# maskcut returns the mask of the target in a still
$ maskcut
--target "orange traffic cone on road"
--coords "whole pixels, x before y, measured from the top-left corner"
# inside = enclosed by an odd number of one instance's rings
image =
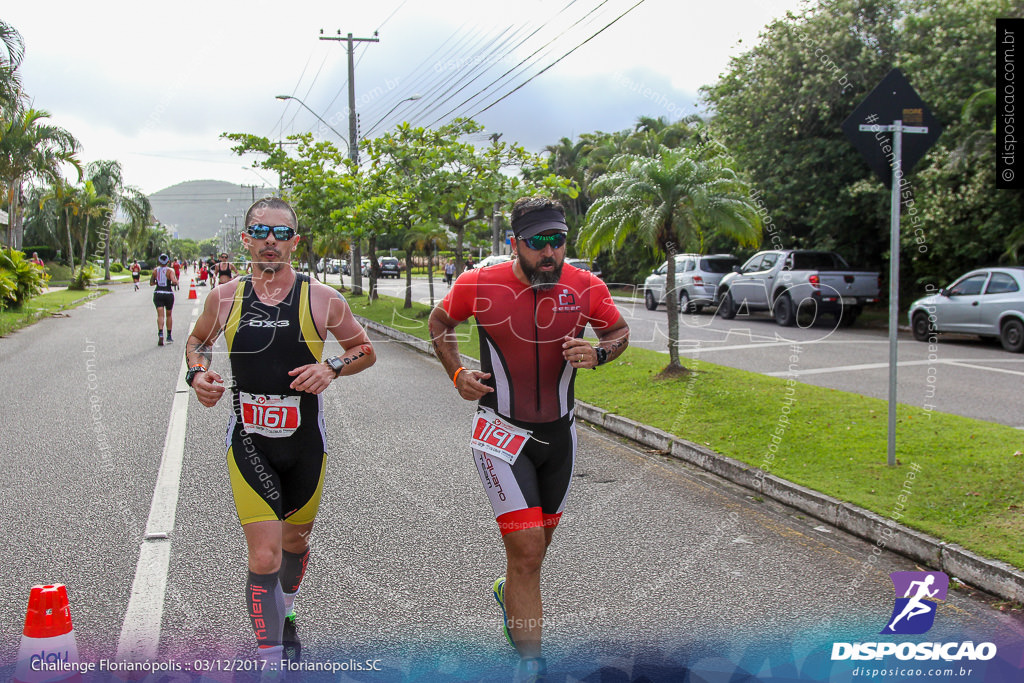
[[[23,683],[45,683],[53,681],[61,681],[80,675],[78,668],[79,657],[70,614],[69,603],[65,585],[58,584],[45,586],[35,585],[31,590],[23,634],[18,653],[14,680]]]
[[[191,299],[198,299],[196,284],[194,278],[190,278],[191,283],[188,298]]]

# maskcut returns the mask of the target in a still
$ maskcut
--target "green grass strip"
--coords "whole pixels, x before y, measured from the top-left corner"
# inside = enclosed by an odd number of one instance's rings
[[[42,294],[29,300],[20,308],[0,311],[0,337],[5,336],[19,329],[29,326],[40,319],[61,311],[79,306],[90,300],[108,293],[104,288],[95,290],[81,291],[64,290]]]
[[[684,438],[788,480],[892,518],[901,515],[900,523],[1024,569],[1024,477],[1024,430],[900,404],[897,410],[897,467],[887,467],[887,401],[688,359],[683,362],[695,372],[687,377],[660,380],[657,376],[667,363],[667,354],[630,347],[620,358],[596,371],[577,374],[576,397],[583,401]],[[427,340],[428,306],[414,302],[412,309],[404,309],[402,300],[383,297],[369,305],[365,296],[348,298],[354,313]],[[465,324],[459,327],[461,350],[471,356],[479,354],[474,326]],[[916,476],[907,484],[912,464],[917,466]]]

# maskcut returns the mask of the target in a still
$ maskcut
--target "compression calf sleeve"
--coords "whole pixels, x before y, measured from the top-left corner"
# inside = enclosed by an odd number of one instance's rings
[[[256,638],[258,647],[263,648],[282,645],[282,635],[285,615],[283,593],[277,573],[269,574],[256,574],[249,571],[246,589],[246,596],[250,619]]]
[[[287,550],[282,550],[282,564],[278,574],[282,588],[285,593],[294,593],[298,591],[301,582],[307,568],[310,550],[307,546],[306,552],[299,554],[293,553]]]
[[[292,613],[294,602],[308,564],[309,548],[303,554],[297,554],[286,550],[282,550],[282,564],[278,574],[284,595],[284,612],[286,616]]]

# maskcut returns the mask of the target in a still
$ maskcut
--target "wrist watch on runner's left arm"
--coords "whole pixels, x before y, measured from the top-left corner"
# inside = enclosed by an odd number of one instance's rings
[[[187,372],[185,378],[186,383],[191,387],[192,386],[195,375],[201,372],[206,372],[207,368],[201,365],[196,365],[190,367]]]
[[[330,369],[334,371],[336,379],[340,375],[340,371],[344,368],[344,364],[340,357],[331,357],[324,360],[324,364],[326,364]]]
[[[600,346],[595,347],[597,359],[596,365],[601,365],[607,362],[608,356],[608,351]]]

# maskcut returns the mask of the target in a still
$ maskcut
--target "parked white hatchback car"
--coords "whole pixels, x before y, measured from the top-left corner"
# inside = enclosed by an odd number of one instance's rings
[[[733,267],[741,264],[740,259],[730,254],[703,255],[695,254],[679,254],[675,256],[676,271],[675,275],[680,311],[690,313],[699,313],[705,305],[712,305],[715,301],[715,296],[718,285],[724,275],[732,271]],[[666,289],[665,285],[668,266],[667,260],[646,278],[643,286],[645,305],[648,310],[655,310],[657,306],[666,302]]]
[[[963,333],[998,339],[1006,350],[1013,352],[1024,352],[1024,266],[1006,266],[976,269],[964,274],[948,287],[939,289],[937,293],[913,302],[908,313],[914,337],[919,341],[934,341],[937,333]]]

